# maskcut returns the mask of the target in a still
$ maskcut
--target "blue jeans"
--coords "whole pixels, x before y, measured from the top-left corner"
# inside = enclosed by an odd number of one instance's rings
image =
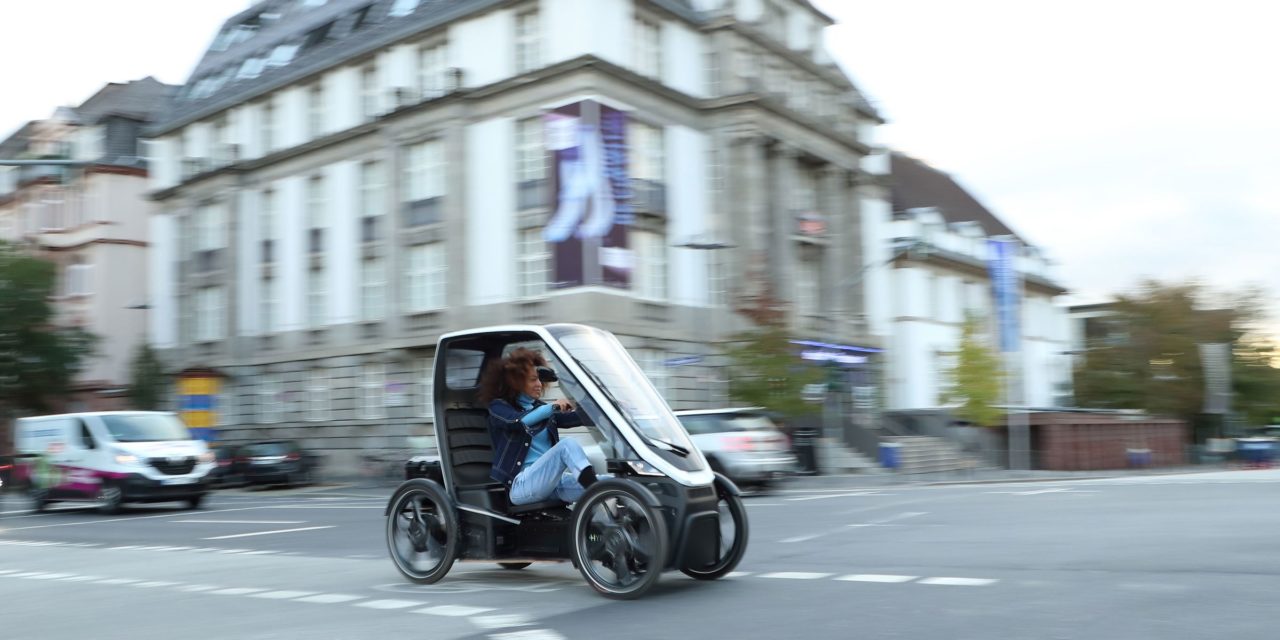
[[[576,502],[585,491],[578,481],[578,475],[591,464],[580,444],[574,439],[561,440],[533,463],[525,467],[517,474],[512,483],[509,494],[511,503],[515,505],[528,504],[547,500],[553,496],[567,503]]]

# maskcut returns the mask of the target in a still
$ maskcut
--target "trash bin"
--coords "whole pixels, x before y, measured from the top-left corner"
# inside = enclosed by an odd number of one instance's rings
[[[1248,467],[1269,467],[1274,459],[1275,451],[1275,441],[1267,438],[1240,438],[1238,442],[1238,449],[1242,462]]]
[[[880,463],[882,467],[892,470],[898,470],[901,464],[900,453],[901,444],[894,442],[884,442],[880,444],[879,452],[880,454]]]
[[[1150,449],[1127,449],[1126,451],[1129,468],[1144,468],[1150,466],[1152,457],[1152,453]]]
[[[792,446],[797,459],[798,473],[802,475],[818,475],[817,448],[818,430],[808,427],[799,427],[794,430],[792,436]]]

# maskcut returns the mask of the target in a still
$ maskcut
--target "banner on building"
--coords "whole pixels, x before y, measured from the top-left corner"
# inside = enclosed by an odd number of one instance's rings
[[[1018,244],[1016,240],[1011,239],[988,239],[989,254],[988,265],[991,280],[999,342],[1001,351],[1007,353],[1020,351],[1020,312],[1021,284],[1016,262]]]
[[[588,285],[604,285],[622,288],[629,287],[636,258],[628,245],[628,229],[634,219],[628,166],[627,113],[593,101],[581,101],[552,110],[545,117],[546,148],[551,160],[551,215],[542,235],[552,250],[552,289]]]

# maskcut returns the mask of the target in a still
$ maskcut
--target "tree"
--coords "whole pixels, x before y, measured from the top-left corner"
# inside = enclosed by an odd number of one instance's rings
[[[772,282],[758,275],[752,280],[756,283],[755,292],[738,298],[737,311],[756,325],[753,329],[734,336],[732,346],[725,352],[731,362],[729,396],[736,401],[752,406],[759,406],[788,417],[798,417],[817,413],[819,406],[804,401],[804,387],[824,381],[823,371],[801,359],[793,343],[787,322],[789,314],[789,306],[774,294]]]
[[[167,377],[163,369],[163,365],[149,344],[140,344],[131,363],[131,379],[128,391],[128,395],[133,408],[141,410],[154,410],[159,408],[167,385]]]
[[[66,394],[85,360],[92,352],[97,337],[77,327],[61,327],[53,324],[54,311],[49,302],[55,283],[55,267],[51,262],[31,256],[11,244],[0,241],[0,421],[18,410],[39,411],[50,409],[53,400]]]
[[[1174,416],[1196,424],[1205,404],[1205,377],[1199,353],[1200,344],[1223,343],[1233,345],[1232,382],[1234,408],[1258,420],[1280,408],[1280,369],[1275,368],[1275,343],[1258,332],[1265,322],[1265,294],[1256,288],[1235,292],[1212,291],[1194,282],[1175,284],[1147,281],[1134,293],[1116,297],[1109,329],[1088,337],[1086,354],[1076,373],[1076,394],[1083,406],[1141,409],[1153,414]]]
[[[948,373],[950,386],[942,392],[942,404],[960,404],[953,413],[959,418],[978,426],[996,426],[1004,412],[994,406],[1000,400],[1003,378],[999,359],[985,340],[984,321],[978,316],[969,314],[964,323],[955,366]]]

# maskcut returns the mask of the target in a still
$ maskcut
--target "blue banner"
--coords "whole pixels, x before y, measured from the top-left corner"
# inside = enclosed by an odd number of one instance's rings
[[[1015,261],[1018,247],[1017,241],[1012,239],[988,239],[989,255],[988,266],[992,283],[994,303],[1001,351],[1006,353],[1020,351],[1020,278]]]

